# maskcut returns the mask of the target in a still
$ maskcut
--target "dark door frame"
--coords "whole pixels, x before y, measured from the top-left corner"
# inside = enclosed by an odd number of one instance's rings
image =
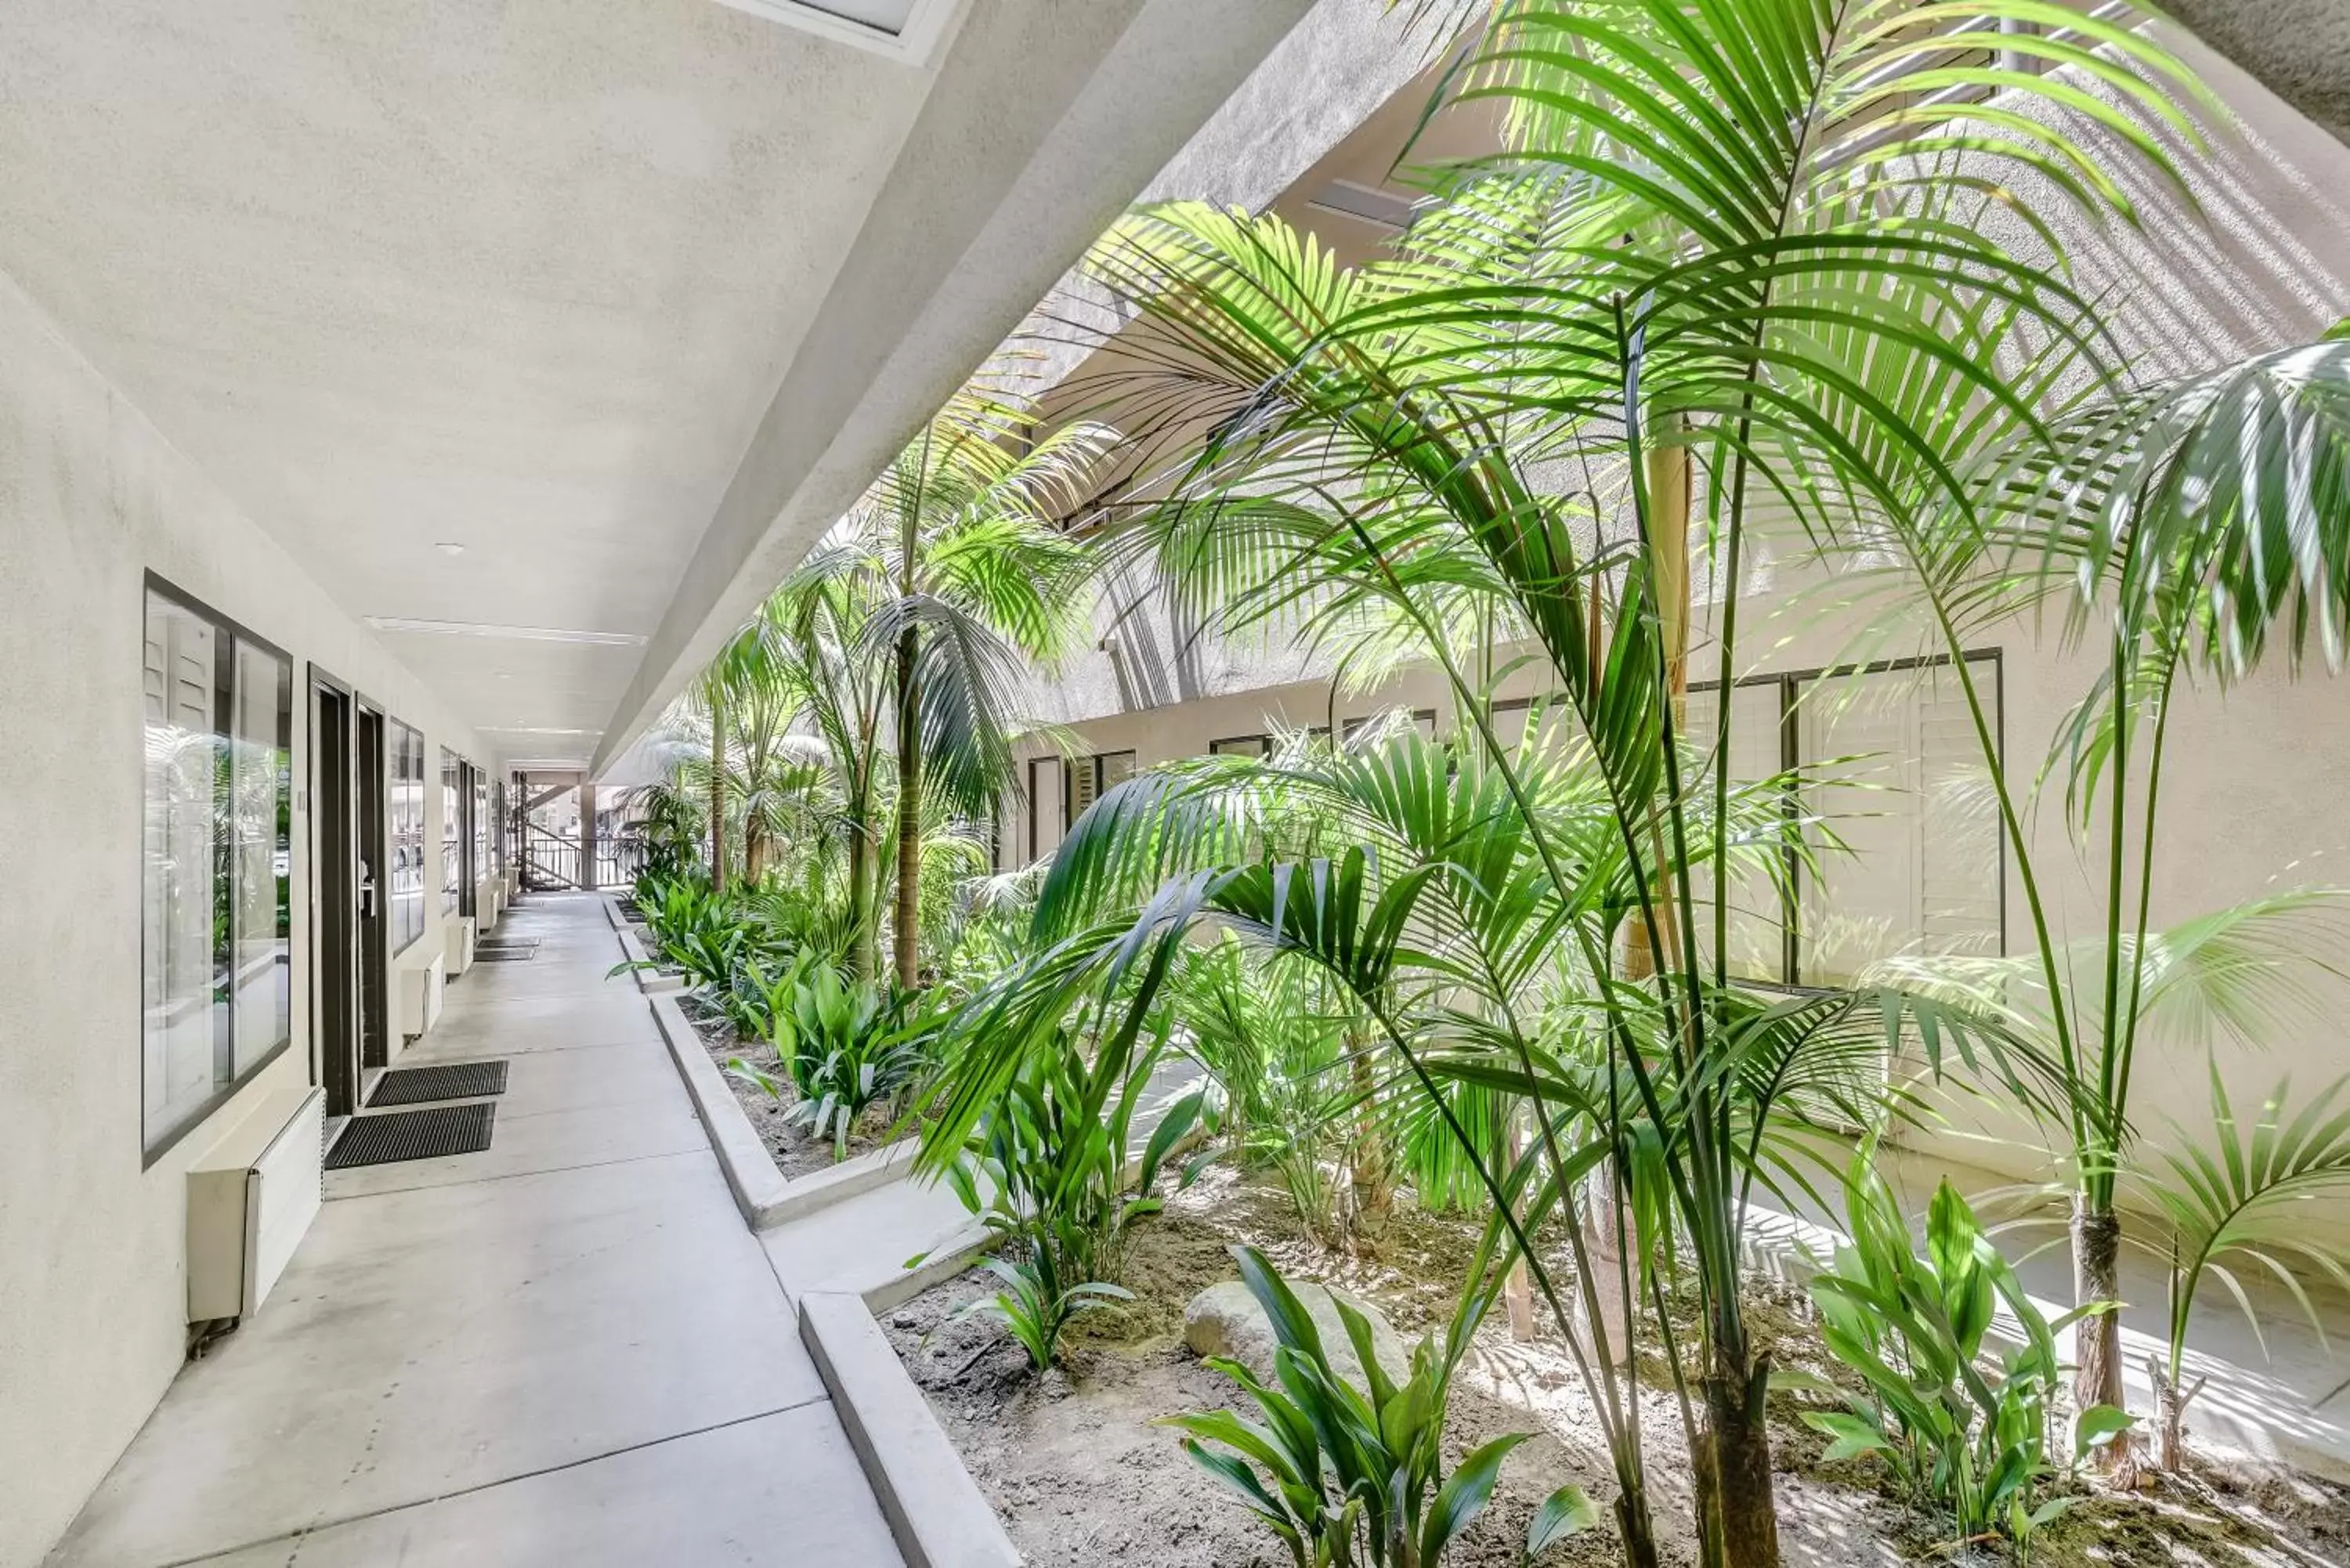
[[[352,1116],[358,1108],[362,1075],[357,892],[359,854],[356,778],[357,697],[351,687],[311,662],[308,686],[309,750],[308,782],[311,822],[310,940],[313,1082],[325,1088],[328,1116]]]
[[[355,699],[357,840],[360,867],[356,888],[359,942],[360,1064],[362,1070],[389,1065],[390,1032],[389,919],[388,716],[381,706],[359,694]]]

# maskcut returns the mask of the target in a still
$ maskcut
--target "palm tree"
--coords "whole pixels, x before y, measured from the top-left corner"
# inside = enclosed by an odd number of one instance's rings
[[[1740,1300],[1745,1200],[1769,1164],[1785,1084],[1832,1085],[1869,1050],[1919,1039],[1931,1059],[1948,1048],[2076,1119],[2084,1063],[1898,988],[1773,1000],[1731,980],[1727,893],[1700,894],[1702,870],[1732,858],[1730,715],[1692,766],[1677,733],[1692,535],[1716,582],[1739,584],[1751,533],[1774,513],[1822,540],[1962,540],[2085,500],[2053,485],[2035,514],[2021,484],[1964,472],[1988,451],[2099,453],[2100,472],[2156,481],[2085,514],[2157,502],[2158,549],[2108,595],[2124,607],[2180,576],[2238,641],[2240,607],[2338,624],[2345,490],[2321,398],[2236,401],[2275,430],[2235,472],[2199,460],[2187,472],[2250,492],[2242,501],[2158,478],[2182,441],[2168,399],[2141,397],[2080,433],[2047,411],[2058,366],[2102,395],[2119,381],[2094,310],[2052,261],[2002,247],[1995,233],[2054,234],[2027,192],[2128,219],[2121,186],[2035,106],[2086,117],[2171,176],[2149,127],[2193,134],[2165,91],[2198,91],[2185,69],[2135,30],[2026,0],[1493,1],[1455,76],[1455,97],[1506,111],[1503,153],[1461,171],[1387,262],[1348,272],[1276,220],[1180,206],[1129,221],[1095,253],[1089,270],[1138,315],[1120,337],[1135,403],[1208,432],[1148,521],[1148,542],[1174,587],[1240,622],[1334,620],[1373,604],[1413,625],[1476,737],[1477,824],[1518,836],[1491,898],[1534,876],[1565,908],[1605,910],[1609,885],[1653,971],[1633,974],[1601,943],[1610,926],[1546,914],[1552,936],[1575,943],[1596,1065],[1544,1054],[1496,986],[1478,1018],[1448,1026],[1491,1047],[1482,1075],[1527,1099],[1540,1134],[1527,1165],[1491,1183],[1520,1251],[1534,1218],[1574,1215],[1573,1176],[1611,1159],[1641,1230],[1631,1260],[1675,1238],[1689,1254],[1702,1306],[1695,1345],[1667,1347],[1684,1385],[1706,1561],[1766,1568],[1778,1558],[1763,1402],[1770,1368]],[[1434,1019],[1400,1001],[1419,971],[1464,985],[1448,949],[1419,935],[1428,890],[1487,844],[1440,835],[1399,867],[1339,857],[1225,863],[1172,879],[1132,919],[1063,934],[1049,922],[1055,883],[1076,888],[1099,839],[1169,833],[1140,781],[1100,801],[1056,859],[1038,931],[1057,940],[974,1018],[998,1028],[1045,1014],[1076,981],[1132,992],[1161,971],[1144,940],[1217,910],[1278,947],[1320,955],[1432,1096]],[[1486,610],[1528,631],[1603,797],[1616,873],[1602,884],[1500,737],[1451,628]],[[1607,1418],[1631,1561],[1653,1561],[1632,1412]],[[2263,549],[2210,544],[2198,523],[2249,504]],[[1741,671],[1736,594],[1723,596],[1712,651],[1725,686]],[[2015,365],[1981,348],[1991,327],[2051,346]],[[1434,789],[1424,764],[1399,755],[1392,788]],[[985,1071],[957,1094],[948,1127],[976,1113]],[[2302,359],[2308,386],[2338,382],[2336,363]],[[1966,47],[1996,28],[2004,52],[1986,63]],[[1536,1278],[1562,1333],[1573,1331],[1555,1291]],[[1692,483],[1658,483],[1685,453]],[[2054,950],[2034,896],[2037,945]]]
[[[992,817],[1013,785],[1012,741],[1025,725],[1018,715],[1024,680],[1033,667],[1049,668],[1084,644],[1091,631],[1090,561],[1066,523],[1086,501],[1118,437],[1109,426],[1078,421],[1035,440],[1035,410],[1012,394],[968,388],[934,417],[783,587],[785,597],[826,596],[843,657],[889,669],[886,697],[896,763],[895,974],[901,986],[917,983],[924,800],[933,796],[953,814]],[[874,726],[866,725],[857,739],[869,744]]]

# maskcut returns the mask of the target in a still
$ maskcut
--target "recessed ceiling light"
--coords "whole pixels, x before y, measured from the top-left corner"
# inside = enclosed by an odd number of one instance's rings
[[[483,637],[618,646],[640,646],[648,640],[644,635],[603,631],[538,628],[369,616],[361,618],[364,625],[380,631],[479,636]]]
[[[719,0],[720,4],[787,26],[854,45],[916,65],[926,64],[961,7],[963,0]]]
[[[463,555],[466,547],[463,543],[454,541],[441,541],[434,544],[434,548],[445,556],[453,557]]]
[[[481,732],[491,733],[546,734],[556,735],[600,735],[601,730],[589,729],[518,725],[504,726],[480,726]]]

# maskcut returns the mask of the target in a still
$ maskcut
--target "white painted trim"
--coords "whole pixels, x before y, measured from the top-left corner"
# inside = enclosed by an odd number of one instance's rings
[[[915,0],[904,26],[894,34],[795,0],[716,0],[721,4],[763,19],[852,45],[915,67],[928,66],[962,9],[963,0]]]

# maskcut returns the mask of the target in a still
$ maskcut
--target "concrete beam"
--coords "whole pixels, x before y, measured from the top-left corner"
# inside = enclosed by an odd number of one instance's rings
[[[929,415],[1011,333],[1029,309],[1311,7],[1311,0],[1095,0],[1085,5],[974,7],[849,255],[766,413],[603,735],[589,771],[603,774]],[[843,385],[865,389],[853,401],[839,399]],[[1311,94],[1313,83],[1290,81],[1290,91]]]

